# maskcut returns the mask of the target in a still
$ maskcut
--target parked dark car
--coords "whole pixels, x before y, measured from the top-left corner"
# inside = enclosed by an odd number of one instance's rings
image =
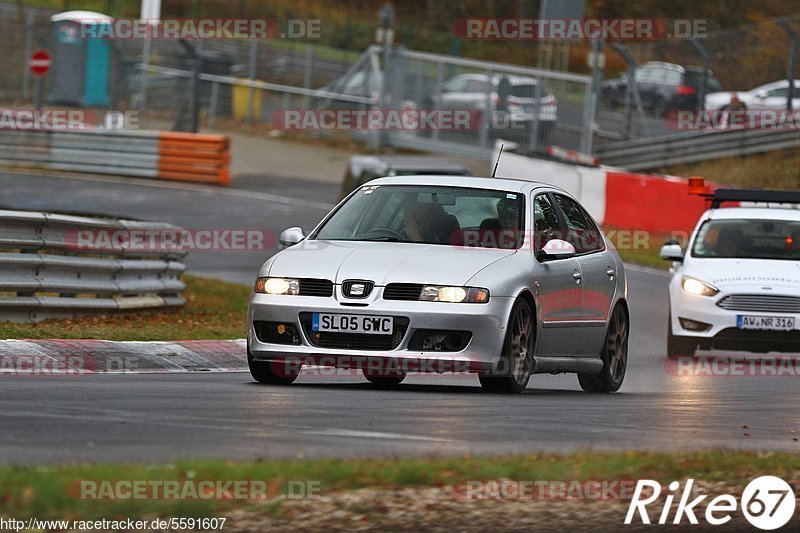
[[[693,110],[699,108],[699,97],[703,76],[703,67],[685,66],[663,62],[647,62],[636,69],[636,86],[641,97],[643,107],[652,111],[655,116],[662,116],[671,110]],[[603,102],[610,107],[624,105],[628,82],[628,75],[619,78],[608,80],[603,85]],[[705,90],[706,95],[722,90],[720,84],[709,70]]]

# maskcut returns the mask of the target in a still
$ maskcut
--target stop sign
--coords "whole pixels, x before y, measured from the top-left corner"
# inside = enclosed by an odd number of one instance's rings
[[[34,76],[41,77],[45,76],[49,70],[52,64],[52,58],[48,50],[42,49],[37,49],[32,52],[28,63],[30,71]]]

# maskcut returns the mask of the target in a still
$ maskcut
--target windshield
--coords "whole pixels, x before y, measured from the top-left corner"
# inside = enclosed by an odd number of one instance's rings
[[[519,248],[522,235],[524,198],[522,194],[504,191],[477,189],[461,187],[394,185],[387,186],[365,185],[346,201],[311,239],[328,240],[382,241],[450,245],[469,245],[500,248]]]
[[[715,258],[736,258],[800,260],[800,222],[776,220],[753,220],[731,219],[729,220],[713,220],[705,222],[701,227],[693,244],[692,257]]]

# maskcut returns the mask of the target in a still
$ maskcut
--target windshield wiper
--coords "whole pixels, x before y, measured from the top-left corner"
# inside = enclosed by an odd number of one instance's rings
[[[373,241],[396,242],[401,242],[399,241],[401,240],[396,237],[388,236],[382,236],[380,237],[363,238],[357,239],[354,240],[363,241]]]

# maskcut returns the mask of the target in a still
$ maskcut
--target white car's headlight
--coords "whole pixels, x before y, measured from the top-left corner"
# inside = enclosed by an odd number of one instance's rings
[[[484,288],[449,286],[434,286],[424,286],[419,299],[422,301],[433,301],[455,303],[487,303],[489,300],[489,290]]]
[[[256,280],[255,291],[257,293],[279,295],[295,295],[299,294],[299,281],[296,279],[269,277],[261,277]]]
[[[684,276],[681,283],[682,289],[686,292],[693,295],[712,296],[716,295],[720,290],[708,283],[688,276]]]

